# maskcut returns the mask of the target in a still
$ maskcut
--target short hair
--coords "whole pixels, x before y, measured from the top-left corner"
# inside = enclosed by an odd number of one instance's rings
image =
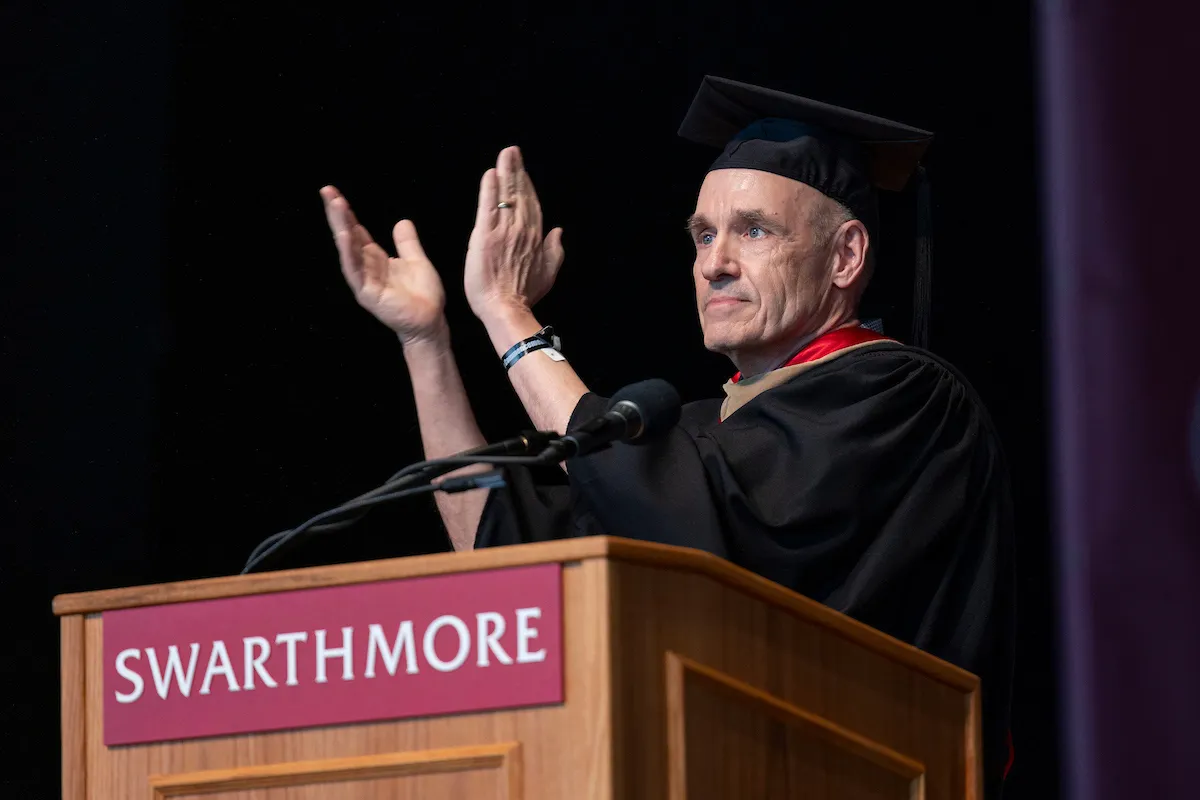
[[[823,194],[811,207],[809,221],[813,231],[815,246],[819,249],[824,248],[840,227],[845,223],[858,217],[840,202]],[[869,241],[864,265],[865,277],[862,286],[865,287],[874,271],[875,253]]]

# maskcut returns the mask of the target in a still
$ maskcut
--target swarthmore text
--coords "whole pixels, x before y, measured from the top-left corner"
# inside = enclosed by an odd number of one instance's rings
[[[260,593],[106,611],[103,615],[104,743],[109,746],[530,706],[564,701],[561,565],[534,565]]]
[[[444,613],[422,628],[409,619],[390,625],[374,623],[331,630],[291,631],[244,636],[237,639],[173,644],[166,647],[128,647],[115,653],[115,669],[120,678],[113,691],[118,704],[138,703],[149,689],[165,701],[173,692],[185,697],[222,692],[273,690],[310,682],[318,684],[420,674],[424,670],[446,673],[458,670],[470,660],[477,667],[499,667],[539,662],[546,659],[546,650],[538,647],[540,607],[515,608],[509,615],[487,610],[465,618]]]

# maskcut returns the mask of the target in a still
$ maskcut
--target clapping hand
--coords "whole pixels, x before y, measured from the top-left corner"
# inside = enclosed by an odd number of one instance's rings
[[[445,327],[445,293],[438,273],[424,252],[412,221],[402,220],[394,226],[392,235],[398,256],[391,258],[358,221],[344,196],[334,186],[325,186],[320,192],[339,255],[344,277],[361,305],[396,333],[405,345],[437,336]]]
[[[564,258],[561,228],[556,228],[543,238],[541,208],[531,180],[525,171],[519,148],[511,146],[500,152],[496,168],[487,170],[481,182],[475,227],[471,235],[465,266],[464,287],[471,309],[486,324],[488,319],[514,311],[527,311],[550,290]]]

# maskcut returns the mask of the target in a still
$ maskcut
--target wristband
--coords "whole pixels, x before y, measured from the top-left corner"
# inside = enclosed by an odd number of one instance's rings
[[[540,350],[546,350],[549,357],[556,361],[565,360],[561,353],[561,340],[554,332],[552,327],[548,326],[543,328],[535,334],[515,344],[506,351],[502,357],[503,365],[507,371],[526,354]]]

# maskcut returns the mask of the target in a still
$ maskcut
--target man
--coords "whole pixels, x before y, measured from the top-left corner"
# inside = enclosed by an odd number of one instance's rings
[[[620,445],[567,463],[557,480],[514,469],[506,490],[438,496],[439,510],[456,549],[606,532],[708,550],[980,675],[983,682],[986,769],[992,796],[1004,766],[1012,653],[1012,535],[1006,473],[994,430],[975,393],[950,366],[861,326],[856,311],[873,267],[876,187],[902,189],[930,138],[926,132],[743,84],[707,78],[680,132],[688,138],[725,148],[703,181],[688,228],[694,243],[696,301],[706,348],[728,355],[739,373],[725,386],[725,399],[687,404],[678,427],[642,447]],[[550,289],[563,259],[561,229],[543,237],[540,207],[516,148],[508,148],[484,177],[465,267],[464,290],[532,421],[539,429],[563,431],[604,412],[608,401],[591,393],[530,309]],[[444,291],[408,220],[393,230],[398,257],[390,259],[356,221],[343,196],[328,186],[322,191],[344,272],[360,303],[399,334],[410,374],[427,458],[445,456],[484,444],[455,366],[443,311]]]

